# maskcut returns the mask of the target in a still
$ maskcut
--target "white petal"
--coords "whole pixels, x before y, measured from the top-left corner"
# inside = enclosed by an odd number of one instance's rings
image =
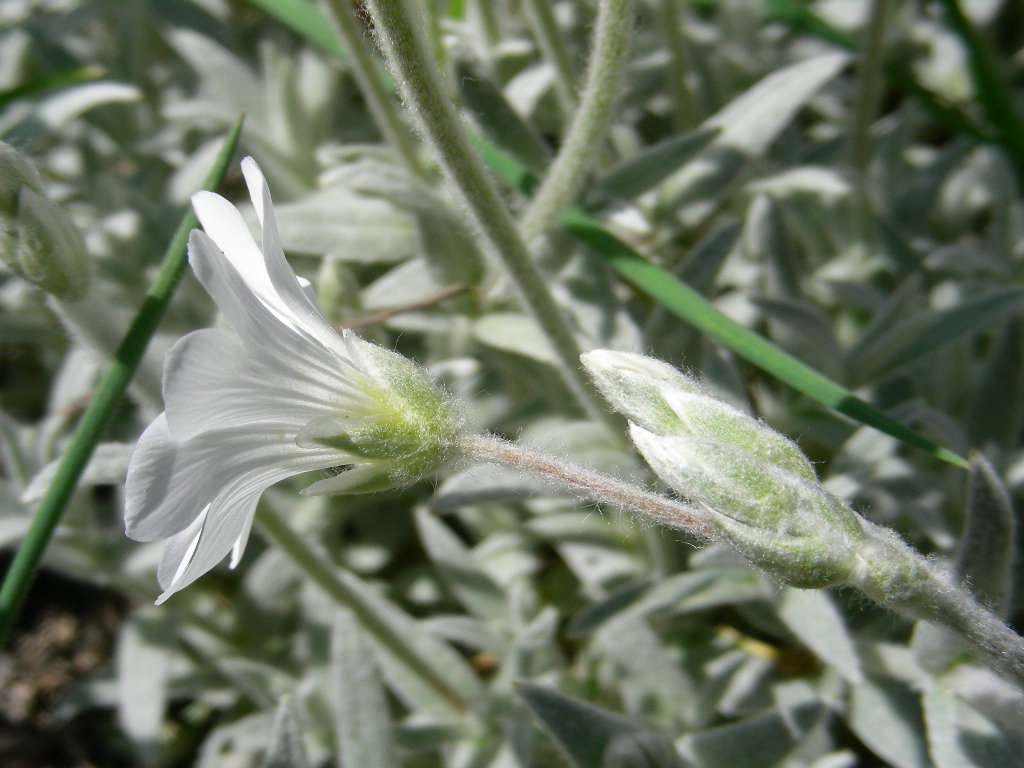
[[[269,340],[290,339],[295,336],[295,329],[271,309],[262,296],[253,290],[252,285],[242,277],[210,236],[200,230],[193,230],[190,234],[188,251],[190,265],[198,278],[233,328],[244,338],[252,337],[257,340],[265,336]]]
[[[190,528],[191,538],[185,533],[179,534],[169,543],[158,572],[160,584],[166,590],[160,598],[161,602],[175,592],[187,586],[217,565],[234,550],[240,554],[248,535],[257,503],[266,489],[284,478],[310,470],[326,468],[330,463],[305,456],[296,456],[252,469],[232,478],[211,502],[199,531]]]
[[[282,317],[290,315],[272,284],[263,255],[237,208],[218,194],[207,191],[199,191],[192,196],[192,205],[206,233],[242,278],[250,290]]]
[[[244,554],[251,530],[254,515],[250,515],[247,519],[247,523],[237,538],[232,548],[229,564],[229,568],[234,569],[238,566]]]
[[[165,546],[158,572],[158,581],[163,585],[174,586],[178,582],[188,566],[192,561],[199,542],[200,535],[205,522],[209,507],[207,506],[193,522],[184,530],[169,539]],[[158,597],[154,604],[160,605],[173,593],[168,591]]]
[[[158,569],[158,580],[164,591],[157,600],[157,604],[163,603],[174,593],[189,585],[213,568],[227,556],[241,532],[247,528],[260,494],[253,494],[247,500],[245,507],[236,507],[231,515],[222,515],[218,525],[214,525],[215,519],[211,513],[206,514],[197,532],[193,527],[169,541]]]
[[[247,157],[242,160],[242,171],[262,228],[262,248],[266,271],[282,305],[286,307],[299,327],[329,349],[339,350],[338,334],[322,316],[316,306],[314,297],[309,289],[309,282],[296,276],[284,255],[268,186],[262,173],[253,158]]]
[[[160,414],[141,436],[130,460],[125,489],[125,527],[127,536],[139,541],[153,541],[175,534],[184,529],[195,519],[214,493],[214,479],[209,472],[204,472],[200,463],[184,461],[177,442],[169,432],[165,414]]]
[[[319,414],[333,414],[361,406],[361,402],[347,403],[343,397],[348,390],[345,382],[337,378],[328,379],[315,370],[311,371],[300,361],[253,354],[232,334],[220,329],[205,329],[188,334],[177,342],[167,354],[164,366],[164,396],[168,426],[173,436],[179,440],[188,439],[204,431],[232,427],[262,425],[265,430],[296,433]]]
[[[147,541],[165,538],[186,528],[207,504],[228,493],[238,494],[248,488],[265,488],[281,479],[310,470],[321,469],[345,463],[348,457],[335,450],[323,447],[304,449],[295,445],[294,434],[273,434],[260,428],[240,427],[204,432],[187,441],[176,441],[168,430],[165,416],[161,415],[144,433],[131,462],[126,487],[126,534],[133,539]]]
[[[315,372],[338,388],[351,377],[365,385],[365,380],[352,356],[351,345],[332,332],[328,346],[286,323],[257,296],[205,233],[194,229],[189,239],[189,260],[196,275],[241,339],[250,355],[265,361],[277,361],[279,367]]]

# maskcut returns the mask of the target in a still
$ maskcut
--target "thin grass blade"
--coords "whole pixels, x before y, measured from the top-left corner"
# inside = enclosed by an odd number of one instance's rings
[[[344,61],[348,59],[343,47],[326,17],[312,4],[303,0],[248,0],[251,4],[258,7],[290,29],[322,49]]]
[[[195,216],[190,210],[183,218],[166,252],[160,269],[153,281],[142,305],[99,384],[96,392],[81,418],[53,479],[7,572],[0,593],[0,646],[4,642],[31,582],[32,577],[69,499],[103,432],[120,401],[168,305],[186,264],[186,245],[189,232],[199,224]],[[206,179],[205,188],[214,190],[222,183],[236,149],[243,122],[241,115],[223,142],[223,147]]]

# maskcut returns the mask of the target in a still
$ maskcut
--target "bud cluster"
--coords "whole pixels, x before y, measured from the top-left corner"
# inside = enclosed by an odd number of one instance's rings
[[[637,448],[661,480],[706,512],[708,522],[751,561],[786,583],[808,589],[846,583],[858,565],[856,554],[868,537],[862,520],[841,500],[829,493],[819,482],[813,467],[795,443],[761,422],[712,396],[700,382],[657,360],[634,354],[600,350],[584,354],[582,361],[602,393],[615,408],[630,419],[630,434]]]

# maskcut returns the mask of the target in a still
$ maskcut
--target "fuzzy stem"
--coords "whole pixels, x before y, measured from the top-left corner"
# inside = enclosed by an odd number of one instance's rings
[[[416,177],[425,178],[426,172],[390,92],[381,75],[365,41],[365,33],[357,18],[354,0],[324,0],[323,4],[338,34],[344,42],[352,72],[360,91],[366,100],[368,108],[387,143],[396,151],[405,167]]]
[[[488,47],[495,47],[501,39],[501,29],[491,0],[476,0],[472,7],[475,11],[479,19]]]
[[[458,711],[468,711],[472,708],[464,693],[454,688],[425,661],[416,650],[407,643],[405,638],[390,625],[379,619],[375,611],[365,603],[359,593],[351,587],[321,552],[313,548],[286,523],[268,504],[261,504],[257,512],[257,521],[261,531],[308,577],[338,604],[347,607],[358,619],[362,628],[390,652],[418,674],[421,680]]]
[[[688,67],[687,42],[680,28],[681,23],[678,0],[661,0],[662,27],[669,56],[668,78],[673,98],[673,110],[675,121],[675,126],[678,131],[686,131],[696,123],[693,99],[686,82],[686,74]]]
[[[932,565],[889,531],[865,522],[865,547],[856,555],[859,565],[846,581],[873,600],[893,610],[948,627],[960,633],[1000,672],[1020,685],[1024,685],[1024,639],[1007,627],[1000,618],[977,602],[963,587],[946,578]],[[704,521],[701,511],[689,503],[670,499],[600,473],[575,465],[560,458],[542,454],[491,435],[470,435],[462,438],[460,449],[467,458],[506,466],[535,473],[593,501],[609,504],[682,531],[699,540],[717,539],[714,529]]]
[[[628,52],[633,16],[633,0],[603,0],[600,5],[588,69],[588,75],[580,105],[566,134],[562,147],[519,222],[522,239],[529,244],[549,229],[573,201],[584,176],[612,118],[617,99],[623,66]]]
[[[527,19],[544,57],[555,71],[555,92],[560,108],[567,119],[572,116],[577,104],[577,91],[576,78],[565,41],[558,26],[550,0],[525,0],[524,7]]]
[[[874,0],[865,36],[859,69],[859,84],[855,107],[851,144],[851,163],[856,170],[863,173],[868,163],[868,136],[871,125],[877,113],[882,92],[883,72],[882,46],[888,13],[889,0]]]
[[[959,633],[999,672],[1019,685],[1024,687],[1024,639],[1007,626],[997,615],[980,604],[966,588],[914,550],[888,529],[862,521],[867,536],[855,555],[858,565],[846,581],[875,601],[895,611],[944,626]]]
[[[499,192],[472,146],[442,84],[441,77],[431,57],[419,27],[410,16],[404,0],[367,0],[378,39],[407,103],[417,117],[423,134],[431,144],[446,174],[460,192],[480,228],[512,277],[528,310],[551,342],[559,361],[559,370],[569,389],[592,417],[605,420],[607,414],[579,365],[580,350],[566,318],[555,302],[544,277],[535,265]]]
[[[685,532],[697,539],[706,540],[712,537],[712,528],[701,519],[701,512],[685,502],[670,499],[609,476],[576,465],[561,458],[545,455],[491,435],[470,435],[462,438],[461,447],[464,455],[483,462],[504,465],[538,474],[576,493],[581,493],[591,500],[634,512],[657,522]]]
[[[954,629],[972,643],[991,663],[995,669],[1014,681],[1019,686],[1024,687],[1024,639],[1010,628],[996,615],[982,606],[961,586],[947,582],[933,574],[929,582],[932,586],[925,609],[921,611],[922,617]]]

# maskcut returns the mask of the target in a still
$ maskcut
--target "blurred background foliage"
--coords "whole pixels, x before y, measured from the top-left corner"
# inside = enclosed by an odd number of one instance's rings
[[[291,482],[264,496],[295,532],[318,543],[326,570],[355,597],[345,601],[304,577],[282,550],[255,537],[237,571],[216,570],[160,608],[152,608],[159,546],[124,539],[120,492],[134,440],[160,408],[161,355],[183,333],[216,322],[213,305],[190,275],[183,280],[135,379],[75,493],[0,662],[0,758],[5,766],[616,766],[953,768],[1024,765],[1024,695],[965,658],[954,640],[885,612],[846,592],[806,592],[770,583],[724,547],[695,549],[676,534],[588,506],[519,474],[492,468],[452,468],[434,482],[371,497],[301,498]],[[701,372],[717,393],[798,440],[832,491],[979,585],[1013,581],[1012,557],[992,554],[1019,534],[1008,524],[994,542],[962,545],[967,508],[988,519],[1024,492],[1024,286],[1024,159],[1019,105],[1024,11],[1013,1],[638,0],[633,45],[613,126],[594,152],[580,207],[650,264],[683,281],[722,313],[956,455],[979,449],[996,470],[979,478],[842,415],[768,375],[616,274],[609,261],[562,227],[543,240],[538,258],[583,347],[641,351]],[[326,317],[420,361],[466,403],[474,425],[567,454],[590,467],[651,483],[623,436],[586,419],[552,367],[552,354],[426,152],[418,145],[412,165],[384,141],[333,29],[315,7],[293,0],[6,0],[0,7],[0,137],[39,170],[37,194],[79,233],[83,260],[47,263],[73,292],[37,281],[11,238],[29,232],[25,205],[10,204],[14,173],[3,172],[5,270],[0,275],[0,547],[14,551],[74,426],[141,298],[177,223],[240,112],[247,116],[241,146],[267,173],[290,262],[313,282]],[[425,24],[467,128],[534,176],[543,176],[580,95],[596,3],[590,0],[422,0]],[[380,642],[380,624],[415,640],[427,671],[411,668]],[[232,169],[221,191],[234,201],[245,198],[240,174]],[[508,206],[521,211],[528,187],[507,184]],[[1009,622],[1022,618],[1019,596],[1005,601]]]

